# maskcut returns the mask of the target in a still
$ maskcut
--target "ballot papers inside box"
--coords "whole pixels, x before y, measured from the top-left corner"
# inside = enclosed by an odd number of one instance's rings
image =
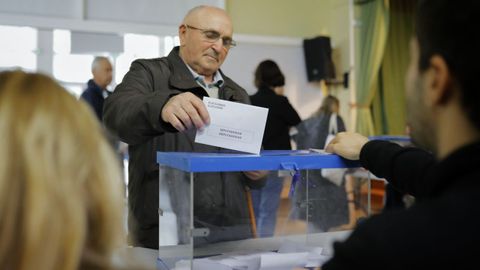
[[[320,209],[341,209],[346,203],[345,198],[317,197],[313,191],[320,189],[330,194],[331,186],[327,186],[318,179],[321,168],[355,168],[360,166],[357,162],[345,160],[336,155],[314,152],[306,150],[296,151],[263,151],[258,155],[227,152],[213,153],[157,152],[157,160],[159,167],[159,255],[157,263],[160,269],[191,269],[192,265],[219,263],[215,256],[225,256],[232,253],[260,252],[265,263],[277,257],[267,252],[277,252],[285,241],[293,241],[312,248],[322,246],[324,254],[312,254],[303,250],[294,252],[305,252],[305,258],[317,257],[323,259],[329,254],[332,240],[345,237],[346,231],[327,232],[316,226]],[[253,220],[255,215],[250,190],[244,186],[249,181],[243,172],[258,170],[270,171],[268,176],[276,176],[283,184],[275,226],[269,237],[258,237],[259,233],[257,225]],[[302,266],[303,260],[293,263]],[[246,269],[265,269],[260,266]],[[335,220],[337,216],[330,216],[331,220]],[[329,219],[324,214],[321,219]],[[324,221],[317,224],[329,223]],[[212,260],[198,260],[209,258]]]

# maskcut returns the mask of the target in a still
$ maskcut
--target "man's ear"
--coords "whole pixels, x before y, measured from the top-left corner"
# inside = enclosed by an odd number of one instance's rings
[[[430,66],[428,74],[429,78],[427,87],[428,91],[428,96],[431,103],[441,105],[446,103],[450,100],[453,95],[453,80],[451,72],[445,60],[442,56],[438,55],[433,55],[430,60]]]
[[[184,46],[185,40],[186,28],[185,24],[181,24],[178,29],[178,33],[180,44],[180,46]]]

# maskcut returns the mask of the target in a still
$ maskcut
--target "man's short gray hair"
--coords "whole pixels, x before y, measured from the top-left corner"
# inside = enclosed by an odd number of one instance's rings
[[[104,61],[106,61],[110,63],[110,59],[108,57],[102,56],[96,56],[93,61],[91,66],[91,70],[92,72],[99,67],[100,63]]]

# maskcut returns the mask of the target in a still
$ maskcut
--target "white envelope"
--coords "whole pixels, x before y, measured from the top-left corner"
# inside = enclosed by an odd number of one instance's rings
[[[256,154],[260,153],[268,112],[267,108],[249,105],[206,97],[202,98],[206,106],[210,116],[210,124],[203,129],[202,131],[198,130],[195,138],[195,142],[234,150]]]

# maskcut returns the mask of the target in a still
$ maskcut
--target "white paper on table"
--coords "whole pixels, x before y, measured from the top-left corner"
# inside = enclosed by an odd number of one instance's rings
[[[323,255],[323,248],[318,246],[309,246],[304,243],[302,243],[286,240],[288,241],[284,241],[278,251],[278,253],[284,254],[285,253],[289,253],[308,252],[308,254],[305,258],[305,263],[304,267],[319,267],[323,265],[327,260],[331,258],[331,256]]]
[[[258,262],[252,262],[252,259],[242,258],[229,257],[224,255],[217,256],[208,258],[196,259],[194,261],[194,269],[197,270],[223,269],[240,270],[259,270],[260,260],[258,257]]]
[[[323,250],[323,248],[318,246],[311,246],[307,245],[307,244],[289,240],[284,240],[286,241],[283,241],[280,247],[277,252],[280,253],[289,253],[308,252],[314,254],[322,254]]]
[[[233,255],[232,258],[243,262],[248,266],[248,270],[256,270],[260,269],[261,261],[261,256],[267,254],[277,254],[273,252],[256,252],[258,253],[254,253],[242,255]]]
[[[220,270],[233,270],[236,269],[230,266],[219,263],[219,262],[208,259],[194,259],[193,264],[193,269],[198,270],[209,270],[213,269]]]
[[[326,255],[316,254],[310,253],[307,258],[307,261],[304,267],[310,268],[319,267],[320,267],[329,260],[332,256],[330,255]]]
[[[261,263],[260,270],[272,270],[291,269],[295,267],[303,267],[306,263],[306,259],[309,252],[302,252],[298,253],[288,253],[266,254],[261,255]]]
[[[204,97],[203,101],[206,106],[210,116],[210,124],[201,131],[197,130],[195,142],[234,150],[256,154],[260,153],[261,146],[268,113],[268,109],[260,107],[222,100]]]
[[[325,149],[309,148],[309,151],[325,155],[331,155],[331,153],[326,152]]]
[[[174,270],[191,270],[191,261],[189,260],[180,260],[175,263],[175,265]],[[166,264],[165,267],[167,267]],[[164,268],[159,268],[162,269]]]
[[[208,270],[212,269],[221,270],[268,270],[272,269],[279,270],[290,270],[295,267],[318,267],[324,264],[331,256],[321,255],[322,249],[321,247],[308,247],[299,243],[293,243],[282,244],[284,253],[270,252],[241,252],[237,253],[233,252],[206,258],[196,259],[193,260],[193,265],[195,270]],[[175,270],[185,268],[179,268],[177,263]],[[305,250],[305,249],[310,251],[300,252],[300,250]],[[296,252],[293,250],[299,250]]]

